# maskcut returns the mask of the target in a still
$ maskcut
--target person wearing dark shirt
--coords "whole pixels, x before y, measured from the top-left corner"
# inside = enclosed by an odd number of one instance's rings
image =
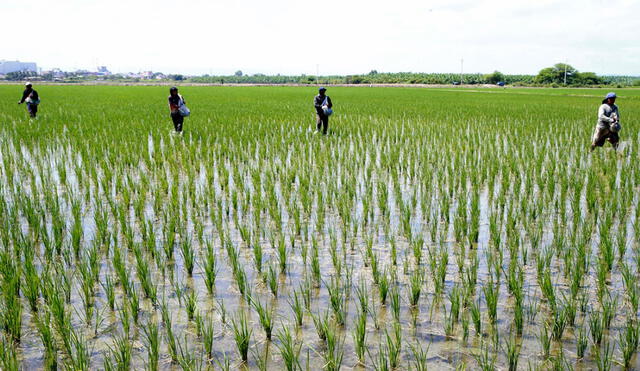
[[[322,128],[323,135],[327,134],[329,120],[329,116],[331,113],[332,103],[330,98],[326,94],[326,88],[320,86],[319,90],[319,94],[314,98],[314,105],[316,110],[317,116],[317,132],[320,132]]]
[[[179,108],[186,103],[183,98],[178,92],[177,87],[170,87],[170,95],[168,98],[168,102],[170,110],[170,114],[173,122],[176,133],[181,133],[183,128],[184,116],[180,112]]]
[[[22,97],[18,104],[26,103],[27,109],[29,113],[31,118],[36,118],[37,113],[38,109],[38,105],[40,101],[37,91],[32,88],[32,84],[28,81],[25,85],[25,89],[23,93]]]

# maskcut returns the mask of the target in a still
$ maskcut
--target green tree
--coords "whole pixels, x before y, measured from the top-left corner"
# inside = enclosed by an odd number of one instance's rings
[[[505,75],[500,72],[496,70],[493,73],[485,75],[484,77],[487,83],[492,84],[497,84],[498,82],[505,81]]]
[[[603,79],[592,72],[582,72],[577,74],[576,83],[577,83],[581,85],[594,85],[603,84],[604,80]]]
[[[536,77],[535,80],[536,83],[549,84],[555,83],[560,84],[564,84],[565,80],[565,72],[566,74],[566,83],[571,85],[577,76],[578,72],[575,68],[570,65],[562,63],[558,63],[551,67],[545,68],[540,71]]]
[[[243,72],[241,70],[237,70],[239,71],[236,71],[234,75],[238,77],[242,77],[243,76]]]
[[[18,71],[14,72],[11,72],[6,74],[5,78],[6,80],[15,81],[23,80],[29,78],[33,78],[38,76],[36,72],[26,71]]]

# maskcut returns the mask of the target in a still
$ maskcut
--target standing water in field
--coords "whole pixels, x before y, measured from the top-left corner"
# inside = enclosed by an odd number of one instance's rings
[[[79,100],[31,126],[16,119],[24,113],[13,107],[0,128],[0,319],[0,368],[141,369],[247,368],[252,369],[440,369],[466,365],[468,369],[605,368],[615,365],[638,369],[640,232],[638,137],[629,133],[619,151],[586,152],[583,140],[591,130],[591,97],[547,95],[546,89],[491,94],[425,89],[374,89],[332,88],[332,95],[340,98],[342,112],[331,117],[334,134],[321,140],[306,134],[309,100],[305,88],[185,88],[198,112],[183,138],[170,137],[156,119],[166,115],[166,107],[128,105],[136,96],[160,94],[165,87],[69,87],[42,87],[51,101],[72,93]],[[640,103],[632,90],[625,102],[625,133],[637,132]],[[283,99],[291,104],[286,111],[274,109]],[[10,89],[0,87],[0,98],[11,95]],[[132,112],[109,111],[115,104]]]

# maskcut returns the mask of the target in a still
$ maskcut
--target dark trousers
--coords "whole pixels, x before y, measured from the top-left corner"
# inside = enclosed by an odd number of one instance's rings
[[[31,117],[36,117],[38,108],[38,104],[26,103],[27,109]]]
[[[176,132],[181,132],[182,130],[184,119],[184,117],[178,112],[174,113],[171,113],[171,116],[174,126]]]
[[[317,131],[320,131],[322,127],[322,132],[323,134],[327,134],[328,127],[329,121],[329,117],[323,114],[321,114],[317,113]]]

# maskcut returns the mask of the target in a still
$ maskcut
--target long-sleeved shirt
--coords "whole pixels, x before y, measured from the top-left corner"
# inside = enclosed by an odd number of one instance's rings
[[[170,95],[168,98],[168,101],[170,109],[172,113],[177,113],[181,105],[186,104],[183,98],[180,94],[178,94],[174,96]]]
[[[619,121],[620,118],[618,110],[618,106],[614,104],[610,105],[605,103],[599,107],[598,114],[598,127],[609,127],[611,123],[617,120]]]
[[[322,107],[324,104],[325,99],[326,99],[328,108],[332,108],[332,104],[331,99],[327,96],[318,94],[314,99],[314,105],[317,113],[321,115],[324,115],[324,111],[323,111]]]
[[[37,91],[33,89],[25,89],[23,92],[22,99],[21,97],[20,103],[24,103],[27,98],[31,98],[30,99],[35,101],[39,100],[39,97]]]

